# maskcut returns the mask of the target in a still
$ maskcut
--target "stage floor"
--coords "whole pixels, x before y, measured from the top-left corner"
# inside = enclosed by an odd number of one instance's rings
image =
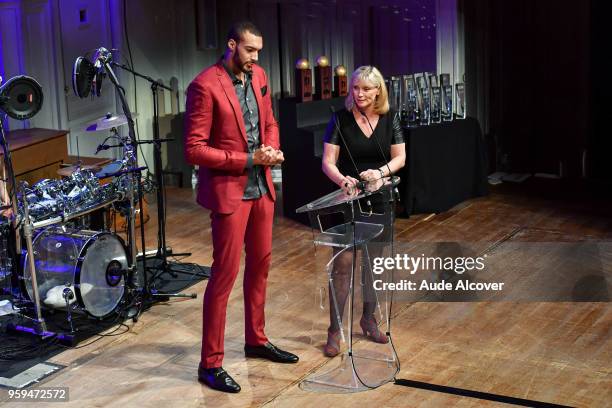
[[[42,381],[37,387],[69,387],[70,402],[59,404],[63,407],[186,407],[209,406],[247,407],[254,406],[285,407],[436,407],[503,406],[498,403],[440,392],[388,384],[374,390],[353,394],[317,394],[301,390],[297,384],[309,374],[332,362],[322,354],[323,342],[313,342],[313,321],[318,318],[312,281],[315,270],[323,261],[314,256],[311,229],[278,215],[275,220],[272,265],[269,276],[266,311],[267,336],[276,344],[299,355],[301,361],[295,365],[283,365],[243,357],[243,295],[240,275],[230,298],[226,331],[226,353],[224,366],[242,387],[242,393],[229,395],[214,391],[196,381],[200,351],[202,298],[206,280],[186,290],[198,294],[197,300],[174,300],[156,305],[142,315],[137,323],[128,322],[130,332],[114,337],[106,337],[90,345],[65,351],[49,361],[67,367]],[[396,303],[393,310],[393,335],[401,364],[399,378],[531,400],[581,407],[605,407],[612,401],[611,303],[480,303]],[[567,241],[584,237],[610,240],[612,236],[612,219],[590,205],[574,202],[561,205],[557,201],[498,190],[487,197],[468,201],[442,214],[415,216],[395,222],[397,242],[424,241],[503,241],[523,230],[537,236],[555,234]],[[168,189],[168,243],[175,252],[190,252],[194,255],[183,260],[211,266],[212,249],[209,213],[198,206],[191,189]],[[155,205],[150,206],[151,221],[146,224],[148,247],[154,247],[156,240]],[[1,392],[6,407],[26,407],[28,403],[6,402],[6,392]],[[324,340],[325,333],[317,333]]]

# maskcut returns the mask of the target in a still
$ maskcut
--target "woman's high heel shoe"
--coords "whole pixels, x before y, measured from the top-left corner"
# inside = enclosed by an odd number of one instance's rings
[[[324,347],[324,355],[328,357],[333,357],[337,356],[340,352],[340,329],[332,333],[328,328],[328,336],[326,345]]]
[[[386,334],[382,333],[379,329],[378,325],[374,317],[372,316],[366,320],[365,316],[362,316],[360,323],[363,333],[363,335],[377,343],[386,344],[389,340]]]

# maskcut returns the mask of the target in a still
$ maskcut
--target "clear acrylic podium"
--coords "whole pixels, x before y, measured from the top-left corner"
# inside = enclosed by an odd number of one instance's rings
[[[327,328],[340,328],[340,355],[301,382],[300,387],[307,391],[345,393],[362,391],[374,388],[393,380],[399,369],[399,361],[393,345],[390,329],[390,317],[392,302],[392,292],[385,290],[383,283],[393,281],[393,270],[383,270],[378,263],[374,263],[376,258],[393,257],[394,190],[400,179],[395,176],[391,181],[370,183],[358,195],[349,196],[341,190],[333,192],[297,209],[297,213],[307,213],[311,223],[315,248],[331,248],[331,258],[316,279],[315,321],[313,325],[313,333],[317,333],[323,345],[327,338]],[[388,343],[374,342],[360,327],[362,316],[373,316],[381,332],[387,335]]]

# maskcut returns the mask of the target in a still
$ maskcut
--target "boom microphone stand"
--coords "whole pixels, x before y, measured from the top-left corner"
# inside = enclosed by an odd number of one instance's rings
[[[111,66],[112,62],[112,56],[110,52],[104,48],[100,48],[97,53],[97,58],[105,70],[116,89],[119,96],[123,111],[128,122],[128,130],[131,143],[134,147],[133,155],[135,162],[137,159],[137,148],[138,142],[135,136],[134,123],[125,95],[125,89],[120,85],[116,76]],[[143,279],[144,283],[143,298],[141,299],[140,306],[137,311],[132,317],[135,322],[145,307],[145,303],[155,297],[187,297],[194,298],[196,295],[176,294],[164,294],[154,293],[151,289],[151,283],[148,278],[146,268],[146,257],[143,257]],[[135,212],[133,199],[133,183],[130,183],[129,195],[130,203],[130,213],[128,219],[128,228],[131,238],[131,273],[137,272],[137,254],[135,242],[135,222],[134,218]],[[145,247],[144,234],[144,212],[140,210],[141,240],[143,251]],[[136,181],[141,208],[142,210],[142,186],[140,182],[140,172],[137,172]]]
[[[160,139],[159,120],[159,97],[158,92],[159,88],[165,89],[172,92],[172,89],[148,76],[137,72],[125,65],[114,62],[111,64],[122,69],[149,82],[152,94],[153,106],[153,134],[154,156],[154,169],[157,188],[156,194],[157,204],[158,234],[158,244],[157,251],[153,258],[160,260],[156,265],[149,267],[157,272],[152,278],[153,282],[165,273],[169,273],[172,277],[176,278],[179,273],[188,273],[180,269],[178,264],[168,262],[168,255],[179,256],[190,256],[192,253],[174,253],[166,247],[166,217],[165,186],[163,174],[163,167],[161,151],[161,142],[173,141],[170,139]],[[197,274],[207,277],[209,276],[202,271]],[[145,249],[143,246],[143,259],[146,258]]]

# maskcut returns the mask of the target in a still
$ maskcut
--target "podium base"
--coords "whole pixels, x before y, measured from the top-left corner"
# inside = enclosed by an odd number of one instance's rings
[[[397,361],[394,359],[375,351],[367,350],[363,350],[358,352],[353,352],[352,358],[346,351],[341,357],[339,364],[335,367],[323,373],[314,373],[305,379],[300,384],[300,388],[305,391],[327,393],[351,393],[365,391],[378,387],[386,383],[393,381],[397,370]]]

